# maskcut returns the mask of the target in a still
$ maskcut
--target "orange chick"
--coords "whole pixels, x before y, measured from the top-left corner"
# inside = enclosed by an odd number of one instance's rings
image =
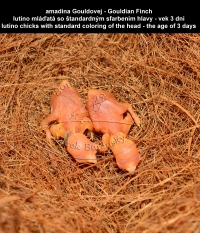
[[[73,156],[77,162],[82,163],[88,162],[91,163],[97,163],[96,154],[96,144],[90,141],[84,134],[80,133],[75,133],[70,136],[66,145],[67,149],[68,152],[73,155]]]
[[[93,128],[93,124],[89,117],[89,113],[88,112],[83,105],[81,98],[79,94],[75,88],[71,86],[67,80],[63,80],[59,86],[53,93],[50,100],[51,112],[49,116],[41,122],[42,128],[46,133],[47,142],[51,143],[52,135],[56,138],[64,138],[67,149],[70,154],[79,162],[87,162],[89,161],[95,163],[95,156],[96,150],[91,157],[91,153],[85,150],[81,150],[81,155],[79,154],[77,158],[78,149],[73,149],[67,146],[67,145],[70,140],[70,145],[78,143],[78,142],[83,143],[90,143],[89,139],[83,134],[87,129],[90,133]],[[57,123],[52,125],[49,127],[51,122]]]
[[[109,147],[112,151],[116,159],[117,164],[119,168],[126,170],[130,172],[135,172],[136,167],[140,160],[140,155],[138,151],[134,142],[126,138],[131,126],[135,122],[139,127],[140,123],[140,120],[136,113],[133,110],[131,105],[127,103],[118,103],[114,96],[108,92],[101,90],[90,90],[88,93],[88,97],[86,105],[87,110],[89,111],[90,117],[93,122],[93,127],[96,132],[103,133],[102,140],[103,144],[105,148],[104,151]]]

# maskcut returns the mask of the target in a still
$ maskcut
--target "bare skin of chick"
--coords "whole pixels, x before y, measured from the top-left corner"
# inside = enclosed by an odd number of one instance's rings
[[[74,143],[74,144],[81,140],[84,142],[84,140],[87,144],[89,139],[84,135],[85,131],[91,132],[93,128],[93,124],[89,117],[89,113],[88,112],[83,105],[81,98],[79,94],[75,88],[71,86],[67,80],[63,80],[59,86],[53,93],[50,100],[51,112],[49,116],[41,122],[42,128],[46,133],[46,137],[48,142],[52,145],[52,138],[55,137],[56,139],[60,138],[64,138],[66,146],[69,139],[71,144]],[[95,150],[92,156],[92,161],[91,158],[91,154],[84,150],[82,153],[82,161],[80,157],[77,161],[80,162],[87,162],[89,161],[94,163],[98,162],[94,159],[96,152]],[[71,154],[75,153],[76,155],[76,150],[70,150]],[[56,122],[56,124],[49,125],[53,122]],[[72,135],[76,135],[71,138]],[[72,138],[74,141],[73,143]]]
[[[102,139],[103,145],[105,145],[105,149],[100,151],[106,151],[109,147],[112,151],[116,159],[117,165],[122,169],[126,170],[130,172],[135,172],[136,167],[140,160],[140,155],[138,151],[134,142],[126,138],[131,126],[135,122],[139,127],[140,123],[140,120],[136,113],[133,111],[132,106],[128,103],[118,103],[114,96],[110,93],[102,90],[90,90],[88,93],[88,97],[86,107],[90,115],[90,117],[93,122],[94,129],[95,131],[103,134]],[[124,118],[124,113],[127,115]]]

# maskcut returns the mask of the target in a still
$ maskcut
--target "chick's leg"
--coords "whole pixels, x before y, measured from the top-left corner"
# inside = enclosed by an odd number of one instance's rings
[[[122,132],[126,135],[127,135],[131,127],[131,126],[134,122],[133,118],[131,117],[130,113],[127,113],[127,116],[123,119],[122,123],[123,121],[123,127]]]
[[[90,118],[86,117],[84,117],[80,122],[79,128],[78,132],[84,133],[87,129],[88,130],[87,135],[93,142],[93,131],[92,133],[93,128],[93,124]]]
[[[61,138],[65,138],[66,132],[66,130],[64,129],[62,124],[60,123],[58,124],[52,124],[50,128],[51,134],[57,139]]]
[[[110,135],[107,133],[103,135],[102,138],[103,148],[100,149],[101,152],[104,152],[108,150],[109,143],[110,139]]]
[[[51,144],[52,135],[50,130],[49,128],[49,124],[50,122],[58,120],[56,116],[54,116],[56,115],[51,113],[46,119],[42,120],[41,125],[42,129],[46,132],[46,137],[47,141]]]
[[[140,126],[140,120],[138,116],[134,111],[131,105],[132,104],[125,103],[121,104],[124,106],[127,111],[129,111],[137,126]]]

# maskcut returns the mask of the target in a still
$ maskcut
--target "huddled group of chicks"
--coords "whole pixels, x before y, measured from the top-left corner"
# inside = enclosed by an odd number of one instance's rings
[[[64,138],[65,145],[67,150],[75,159],[78,163],[97,163],[96,155],[97,151],[104,152],[109,149],[111,149],[116,159],[118,167],[132,173],[135,171],[136,167],[140,160],[140,155],[133,141],[126,138],[131,126],[135,122],[139,127],[140,120],[136,113],[133,110],[131,105],[127,103],[118,103],[114,96],[107,91],[96,89],[89,90],[85,108],[78,92],[67,80],[63,80],[57,89],[53,93],[50,100],[51,112],[49,116],[42,121],[42,129],[46,132],[46,136],[49,143],[53,143],[51,141],[52,137],[59,138]],[[86,136],[86,132],[92,133],[94,131],[103,134],[102,139],[102,145],[99,145],[93,142]],[[57,124],[50,124],[53,122]]]

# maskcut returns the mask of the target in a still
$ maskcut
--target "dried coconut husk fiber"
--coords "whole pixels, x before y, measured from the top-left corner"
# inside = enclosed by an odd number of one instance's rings
[[[200,34],[166,34],[0,34],[0,104],[1,108],[0,149],[0,232],[5,233],[43,233],[66,232],[103,233],[110,232],[125,233],[200,232],[200,45]],[[141,160],[134,174],[130,174],[118,168],[111,150],[97,154],[97,164],[78,164],[65,149],[63,139],[53,140],[53,147],[47,143],[45,133],[41,129],[40,121],[50,114],[50,97],[55,88],[65,79],[77,88],[85,105],[88,90],[94,88],[106,90],[113,94],[120,103],[129,102],[142,121],[140,128],[133,124],[127,137],[135,142],[141,155]],[[102,135],[94,133],[94,143],[101,143]]]

